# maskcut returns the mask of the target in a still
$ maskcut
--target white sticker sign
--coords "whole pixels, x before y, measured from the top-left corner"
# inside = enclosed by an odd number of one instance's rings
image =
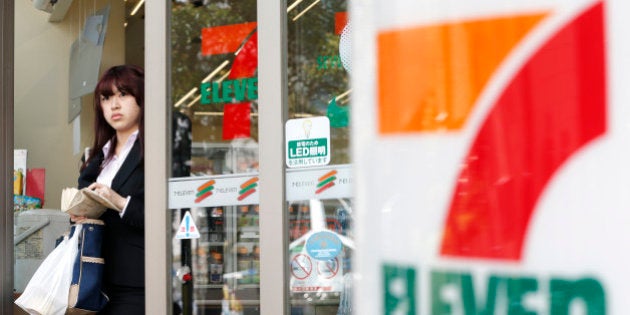
[[[288,120],[285,125],[286,143],[286,163],[289,168],[294,168],[318,166],[327,165],[330,161],[330,123],[328,117],[322,116]]]
[[[294,293],[323,292],[341,292],[343,288],[343,253],[333,258],[323,260],[314,258],[308,254],[304,248],[296,248],[296,251],[292,252],[289,263],[291,276],[290,281],[290,290]]]
[[[258,173],[243,174],[182,177],[169,179],[169,194],[168,203],[170,209],[202,207],[248,205],[259,203],[259,177]],[[317,199],[353,198],[351,165],[347,164],[307,168],[309,169],[288,169],[286,176],[286,188],[287,200],[291,201]]]
[[[200,238],[200,234],[190,212],[191,211],[186,211],[186,212],[181,222],[176,234],[176,239],[193,239]]]

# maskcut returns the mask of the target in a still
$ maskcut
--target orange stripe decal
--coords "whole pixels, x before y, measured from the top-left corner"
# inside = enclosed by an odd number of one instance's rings
[[[333,170],[329,172],[318,178],[318,182],[319,180],[320,182],[328,178],[337,174],[337,171],[335,170]]]
[[[201,191],[215,184],[215,180],[211,180],[207,182],[197,188],[197,191]]]
[[[377,38],[378,60],[378,126],[380,134],[392,134],[461,129],[468,117],[475,102],[488,80],[509,53],[530,30],[545,17],[545,13],[500,17],[489,19],[466,21],[381,32]]]
[[[240,188],[243,189],[252,184],[258,181],[259,179],[258,177],[254,177],[252,178],[240,185]]]

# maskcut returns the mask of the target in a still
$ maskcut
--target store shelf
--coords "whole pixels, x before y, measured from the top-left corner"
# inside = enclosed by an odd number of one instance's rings
[[[225,242],[199,242],[199,246],[206,247],[214,247],[225,246]]]
[[[195,289],[222,289],[224,285],[222,284],[203,284],[195,283],[194,286]]]
[[[199,306],[215,306],[220,305],[222,304],[222,300],[196,300],[196,304]],[[239,300],[240,304],[244,306],[256,306],[260,304],[260,300]]]
[[[202,210],[198,226],[201,236],[198,242],[195,271],[195,302],[199,309],[199,315],[209,314],[216,314],[221,311],[221,307],[227,290],[232,298],[243,307],[251,310],[258,309],[260,304],[259,300],[260,296],[258,247],[259,243],[258,213],[254,204],[249,206],[235,206],[207,207]]]

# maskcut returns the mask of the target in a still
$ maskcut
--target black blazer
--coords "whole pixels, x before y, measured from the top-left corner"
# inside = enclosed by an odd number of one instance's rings
[[[144,162],[140,156],[140,144],[137,139],[132,148],[112,182],[112,189],[123,197],[132,196],[121,219],[119,212],[109,209],[99,218],[105,222],[105,230],[102,249],[105,262],[104,282],[106,286],[119,286],[144,288],[145,277],[144,234]],[[104,158],[102,151],[95,156],[80,174],[78,181],[79,189],[86,187],[95,182],[100,172],[100,167]]]

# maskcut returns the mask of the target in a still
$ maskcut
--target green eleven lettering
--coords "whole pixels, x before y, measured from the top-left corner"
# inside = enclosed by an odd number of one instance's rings
[[[245,78],[247,79],[225,80],[221,82],[207,82],[200,85],[201,98],[200,103],[205,105],[215,103],[222,103],[241,102],[247,100],[256,100],[258,97],[258,93],[257,78]]]
[[[528,308],[523,301],[526,295],[537,294],[544,294],[548,297],[549,315],[569,315],[572,302],[580,299],[585,307],[585,315],[606,315],[605,293],[603,287],[596,279],[586,278],[574,280],[560,279],[553,278],[549,281],[548,292],[540,292],[539,279],[531,277],[513,277],[493,275],[487,278],[485,301],[479,304],[480,300],[475,288],[472,275],[468,273],[437,271],[431,271],[431,314],[436,315],[455,314],[455,305],[459,305],[465,315],[491,315],[495,314],[520,315],[534,315],[543,314],[536,310]],[[455,299],[445,299],[443,293],[447,289],[454,289],[458,293]],[[499,297],[506,301],[505,303],[496,303]]]

